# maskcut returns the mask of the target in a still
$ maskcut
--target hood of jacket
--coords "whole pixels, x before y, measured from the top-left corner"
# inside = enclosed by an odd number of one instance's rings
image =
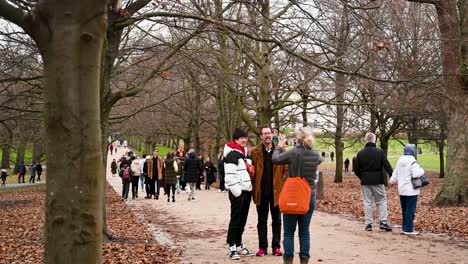
[[[241,154],[246,158],[247,148],[248,147],[242,148],[234,142],[230,142],[225,145],[223,152],[224,157],[226,157],[230,152],[235,151],[239,152]]]

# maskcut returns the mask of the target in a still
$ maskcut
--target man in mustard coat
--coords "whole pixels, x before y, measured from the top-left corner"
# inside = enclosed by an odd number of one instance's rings
[[[276,256],[283,256],[280,249],[281,233],[281,215],[278,204],[279,195],[283,185],[288,175],[288,170],[287,165],[273,165],[272,160],[272,156],[275,146],[272,140],[272,131],[270,127],[265,126],[260,128],[260,138],[262,143],[252,148],[251,153],[253,164],[255,167],[255,175],[253,187],[253,200],[257,207],[257,211],[258,219],[257,228],[259,240],[259,249],[256,256],[263,256],[267,255],[268,242],[267,233],[268,214],[271,213],[272,221],[272,233],[273,233],[271,245],[272,249],[272,254]]]
[[[154,195],[154,198],[157,199],[159,198],[160,190],[160,182],[162,179],[162,172],[163,164],[162,160],[158,155],[158,150],[154,148],[153,152],[153,156],[147,157],[147,160],[145,166],[146,170],[145,172],[150,180],[150,188],[149,193],[148,193],[146,198],[151,198],[152,195]]]

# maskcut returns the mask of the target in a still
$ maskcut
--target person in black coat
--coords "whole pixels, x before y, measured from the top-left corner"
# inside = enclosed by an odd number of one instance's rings
[[[188,200],[195,200],[194,196],[195,186],[198,179],[199,181],[199,177],[202,172],[202,165],[201,161],[197,157],[196,152],[195,154],[194,149],[190,149],[188,158],[185,160],[184,165],[184,170],[186,183],[189,184],[189,195]]]
[[[206,181],[205,190],[210,190],[210,185],[216,181],[216,179],[215,175],[217,171],[216,167],[213,164],[209,158],[205,163],[204,165],[204,169],[206,176]]]
[[[223,192],[227,191],[225,189],[225,180],[224,163],[224,157],[223,153],[221,153],[218,160],[218,177],[220,182],[219,187],[219,191]]]
[[[6,170],[4,169],[1,170],[1,175],[0,175],[2,182],[1,186],[4,187],[5,187],[6,177],[7,179],[8,174]]]
[[[349,173],[349,169],[350,161],[347,157],[344,162],[345,169],[345,173]]]
[[[40,162],[37,162],[36,167],[36,171],[38,176],[37,181],[40,182],[41,180],[41,175],[43,170],[42,166]]]
[[[115,176],[117,173],[117,163],[115,159],[114,158],[111,164],[111,170],[112,176]]]
[[[23,183],[25,183],[24,176],[25,178],[26,170],[26,166],[25,166],[23,161],[22,161],[19,166],[18,169],[19,176],[18,179],[18,183],[20,183],[22,179],[22,184]]]
[[[373,217],[373,201],[375,201],[378,210],[381,230],[390,231],[393,229],[388,225],[388,220],[387,201],[384,183],[385,183],[384,169],[389,175],[392,175],[393,170],[385,154],[382,150],[377,148],[375,142],[377,137],[372,133],[367,133],[365,139],[367,142],[364,149],[358,152],[356,159],[353,160],[353,169],[356,176],[360,179],[361,187],[363,194],[363,205],[365,216],[365,231],[372,231]]]

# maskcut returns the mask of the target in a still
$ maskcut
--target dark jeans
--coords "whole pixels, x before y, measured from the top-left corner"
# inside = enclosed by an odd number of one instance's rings
[[[35,175],[31,175],[30,178],[29,183],[35,183]]]
[[[18,182],[19,184],[22,179],[22,183],[25,183],[24,177],[25,179],[25,174],[24,173],[20,173],[20,177],[18,178]]]
[[[349,173],[349,164],[347,167],[345,164],[345,173]]]
[[[316,194],[312,193],[309,211],[304,215],[293,215],[283,214],[284,240],[283,239],[284,252],[283,259],[292,259],[294,256],[294,235],[297,225],[299,225],[299,240],[300,248],[299,257],[302,259],[310,259],[310,224],[313,212],[315,208],[315,195]]]
[[[176,187],[175,189],[175,184],[166,184],[165,189],[168,200],[170,197],[170,193],[172,189],[172,198],[175,199],[175,193]]]
[[[150,198],[152,194],[151,191],[151,187],[152,179],[148,178],[150,177],[145,176],[145,181],[146,197],[149,198]]]
[[[257,206],[257,212],[258,218],[257,229],[259,240],[259,249],[267,250],[268,246],[268,240],[267,236],[268,230],[267,226],[268,222],[268,215],[271,211],[272,223],[272,240],[271,245],[273,250],[280,248],[281,234],[281,214],[278,206],[274,206],[274,198],[262,198],[259,206]]]
[[[127,199],[128,197],[130,183],[130,179],[122,179],[123,188],[122,189],[122,198]]]
[[[133,176],[131,177],[132,191],[132,198],[136,198],[138,195],[138,185],[140,176]]]
[[[201,180],[200,176],[197,177],[196,186],[196,190],[201,190],[201,182],[202,178]]]
[[[412,196],[404,196],[400,195],[400,202],[402,210],[402,230],[405,232],[413,232],[414,230],[414,220],[417,202],[418,195]]]
[[[225,178],[223,174],[220,174],[219,179],[220,179],[220,183],[219,188],[222,192],[223,191],[225,190]]]
[[[228,230],[227,239],[227,243],[231,246],[235,245],[238,246],[242,244],[242,237],[246,224],[250,206],[251,198],[251,192],[243,191],[239,197],[235,197],[230,191],[229,194],[229,198],[231,205],[230,220]]]
[[[40,179],[41,175],[42,172],[37,172],[38,177],[37,180],[37,181],[41,181],[41,177]]]
[[[157,197],[159,197],[160,191],[160,182],[157,176],[154,176],[152,180],[151,179],[150,188],[150,194],[152,194],[156,196]]]

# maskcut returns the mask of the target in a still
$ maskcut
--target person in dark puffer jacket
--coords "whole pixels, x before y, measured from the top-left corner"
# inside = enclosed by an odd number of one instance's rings
[[[200,174],[202,170],[202,164],[200,160],[201,159],[198,159],[194,149],[190,149],[188,153],[189,153],[188,158],[185,160],[184,165],[185,180],[188,185],[189,191],[188,189],[189,194],[188,199],[189,201],[195,199],[194,195],[196,186],[195,186]]]
[[[309,210],[306,214],[302,215],[283,214],[283,229],[284,233],[283,246],[284,250],[283,259],[285,264],[292,264],[294,256],[294,235],[297,225],[299,225],[299,236],[300,250],[299,255],[301,264],[308,264],[310,256],[310,223],[315,206],[316,183],[318,166],[323,160],[317,151],[313,148],[314,138],[311,129],[307,127],[302,127],[296,134],[296,140],[298,144],[292,149],[282,153],[282,149],[286,146],[286,138],[282,136],[273,153],[272,160],[273,164],[288,164],[288,177],[295,177],[300,176],[306,179],[311,189],[311,193]]]
[[[169,203],[170,199],[170,193],[172,189],[172,202],[175,202],[175,187],[177,175],[178,167],[177,163],[174,159],[174,154],[172,153],[168,153],[164,162],[165,172],[165,176],[164,178],[167,197],[167,200]]]
[[[374,199],[378,210],[381,230],[390,231],[393,229],[388,225],[388,220],[387,201],[384,183],[385,179],[384,170],[390,175],[392,175],[393,170],[383,151],[377,148],[375,143],[376,139],[376,135],[372,133],[367,133],[365,139],[367,142],[364,149],[358,152],[355,160],[353,160],[353,171],[360,180],[363,196],[363,205],[365,216],[365,231],[372,231],[373,217],[373,203]]]

